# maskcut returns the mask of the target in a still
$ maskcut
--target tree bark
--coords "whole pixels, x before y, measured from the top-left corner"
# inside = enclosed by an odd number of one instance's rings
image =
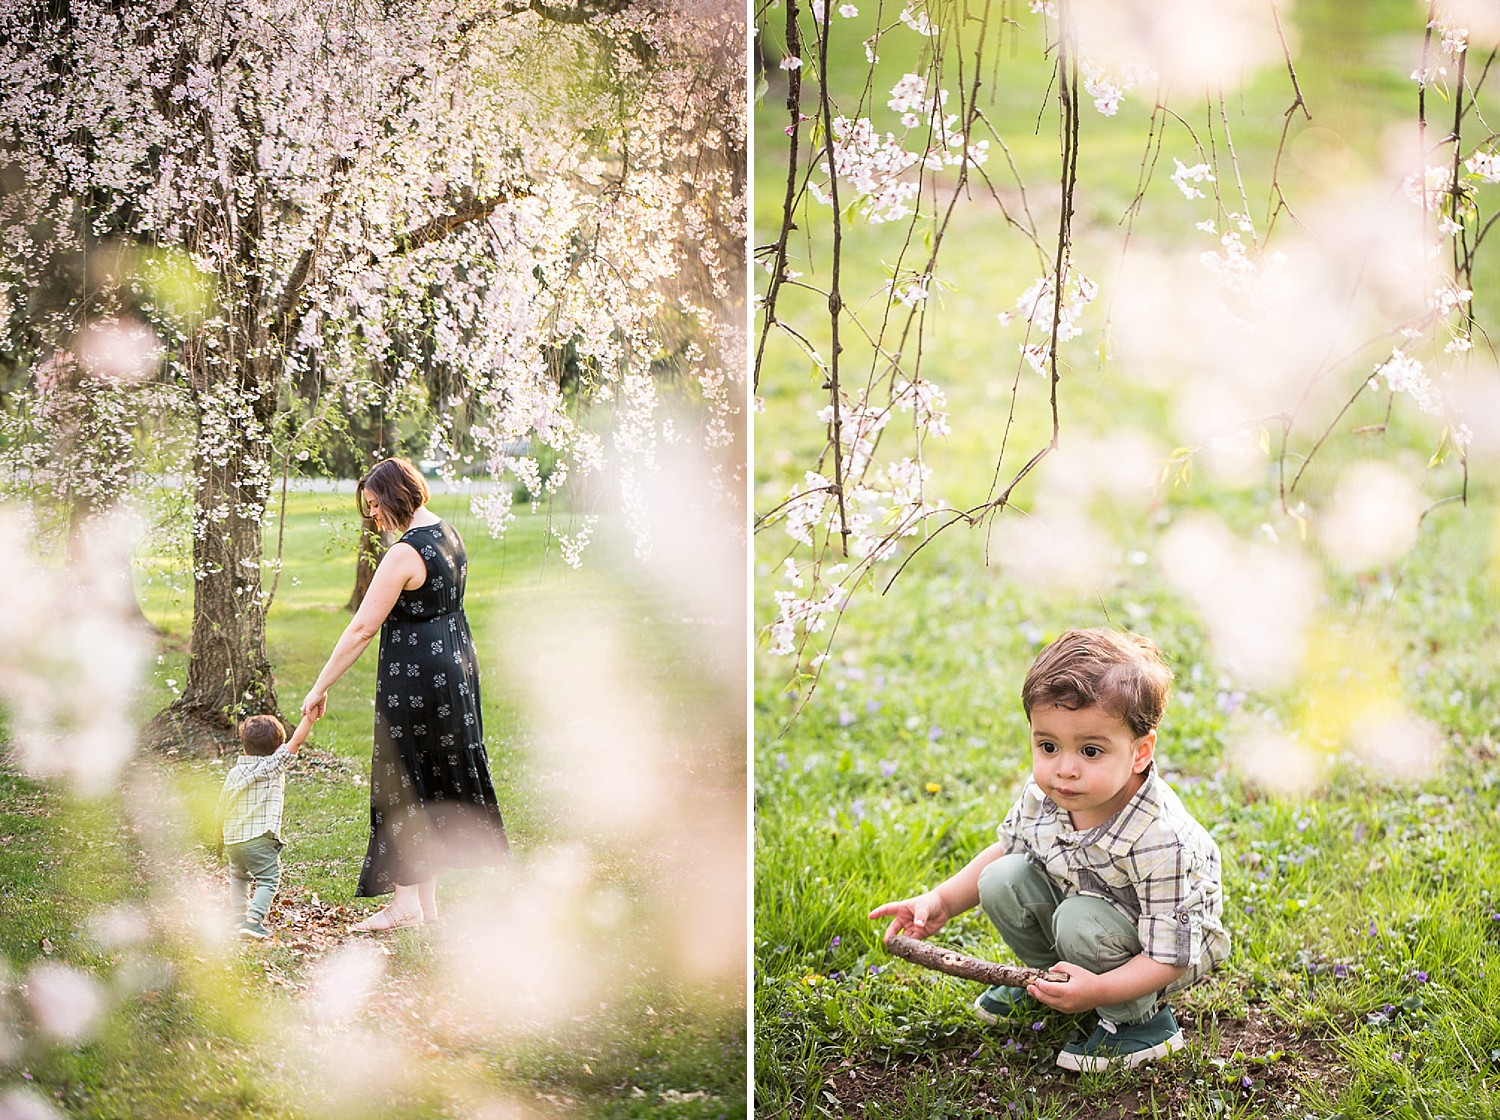
[[[918,965],[950,975],[991,985],[1024,987],[1039,979],[1055,982],[1065,982],[1069,979],[1066,973],[1047,970],[1004,965],[972,957],[897,933],[883,943],[888,952]]]
[[[252,401],[248,415],[232,409],[224,413],[228,430],[200,431],[194,466],[197,479],[193,545],[194,599],[186,685],[182,695],[150,723],[143,738],[160,750],[184,750],[193,754],[221,754],[232,745],[234,725],[248,714],[279,714],[276,688],[266,646],[266,606],[262,584],[263,532],[261,520],[269,497],[267,490],[269,441],[265,436],[274,406],[274,393],[264,390]],[[271,385],[263,359],[240,359],[240,384]],[[194,362],[194,391],[201,398],[212,390],[214,373]]]
[[[363,518],[360,529],[358,553],[356,559],[356,577],[353,592],[347,607],[351,612],[357,611],[368,589],[379,561],[393,542],[393,534],[380,531],[375,521],[370,518]]]

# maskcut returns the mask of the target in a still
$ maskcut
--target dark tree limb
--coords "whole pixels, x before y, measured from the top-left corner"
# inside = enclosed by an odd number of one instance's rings
[[[1005,965],[976,958],[920,940],[897,934],[885,940],[884,945],[888,952],[918,965],[950,975],[991,985],[1025,987],[1038,979],[1061,983],[1069,980],[1065,972]]]
[[[420,226],[397,235],[393,255],[409,254],[429,243],[439,240],[464,225],[487,218],[500,206],[530,192],[524,186],[518,186],[510,191],[486,197],[469,196],[462,199],[450,213],[434,218]]]

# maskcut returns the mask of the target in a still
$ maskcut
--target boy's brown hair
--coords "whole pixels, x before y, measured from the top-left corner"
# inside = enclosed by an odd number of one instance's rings
[[[286,741],[287,735],[285,728],[279,719],[270,715],[256,715],[244,719],[239,725],[237,731],[244,753],[254,756],[263,756],[270,755]]]
[[[393,457],[376,464],[358,481],[356,495],[357,505],[362,516],[368,516],[367,492],[378,502],[391,527],[401,527],[409,525],[418,508],[429,500],[430,494],[425,480],[416,467],[405,459]]]
[[[1174,675],[1150,640],[1132,633],[1100,628],[1066,632],[1042,649],[1024,680],[1021,697],[1028,720],[1035,706],[1054,706],[1075,710],[1096,705],[1123,719],[1137,738],[1156,728],[1162,717]]]

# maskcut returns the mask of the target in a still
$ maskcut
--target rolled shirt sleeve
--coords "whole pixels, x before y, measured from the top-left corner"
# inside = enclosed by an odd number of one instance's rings
[[[1143,952],[1154,960],[1198,974],[1217,963],[1223,953],[1209,954],[1207,940],[1219,931],[1220,892],[1216,852],[1186,845],[1175,837],[1154,852],[1147,836],[1147,842],[1139,860],[1132,860],[1132,876],[1139,905],[1137,928]]]

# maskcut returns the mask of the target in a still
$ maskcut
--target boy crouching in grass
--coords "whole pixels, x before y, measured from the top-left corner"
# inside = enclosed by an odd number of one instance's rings
[[[1021,698],[1032,732],[1033,773],[999,829],[999,839],[938,887],[912,898],[879,906],[869,916],[892,918],[886,934],[929,938],[954,916],[979,904],[1017,956],[1028,966],[1068,973],[1068,982],[1037,981],[1025,988],[989,987],[975,1002],[976,1015],[990,1023],[1039,1002],[1071,1015],[1096,1010],[1100,1023],[1086,1040],[1066,1043],[1056,1060],[1065,1069],[1089,1071],[1150,1061],[1183,1047],[1183,1036],[1164,997],[1191,984],[1226,959],[1230,940],[1219,919],[1223,900],[1218,846],[1153,768],[1153,752],[1172,677],[1154,644],[1136,635],[1096,629],[1065,633],[1041,651],[1025,680]]]

